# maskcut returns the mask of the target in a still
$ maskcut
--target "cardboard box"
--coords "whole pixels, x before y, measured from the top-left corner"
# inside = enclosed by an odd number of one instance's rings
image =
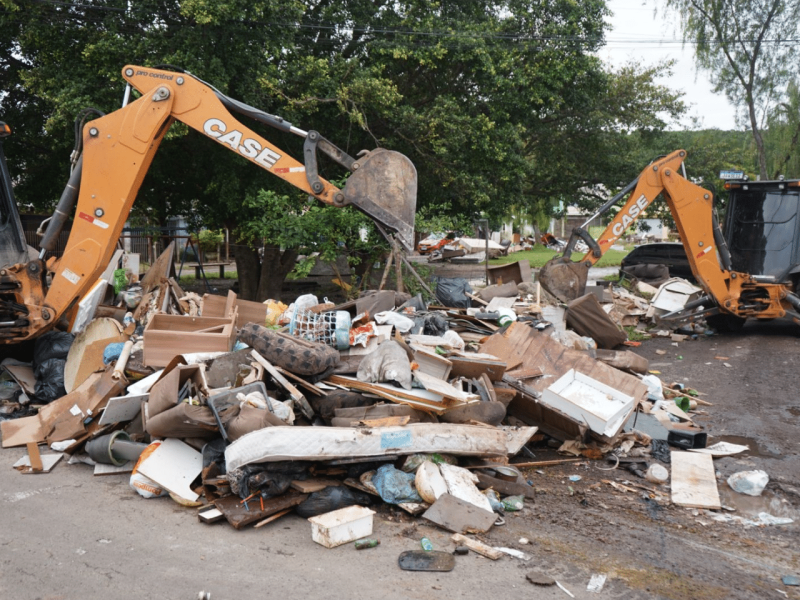
[[[626,419],[634,407],[634,398],[571,368],[567,373],[542,392],[541,403],[557,410],[581,423],[585,423],[592,431],[601,435],[612,437],[618,433]]]
[[[150,418],[177,406],[180,391],[187,381],[191,380],[196,389],[201,390],[204,395],[209,396],[203,366],[199,365],[186,365],[181,358],[171,362],[151,388],[149,398],[147,402],[148,414]]]

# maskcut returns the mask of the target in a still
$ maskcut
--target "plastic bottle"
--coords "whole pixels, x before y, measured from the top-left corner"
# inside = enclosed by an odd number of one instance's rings
[[[426,537],[421,538],[421,545],[424,551],[429,552],[433,550],[433,545],[431,541]]]

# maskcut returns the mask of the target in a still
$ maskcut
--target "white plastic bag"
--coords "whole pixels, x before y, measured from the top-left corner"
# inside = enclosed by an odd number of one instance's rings
[[[378,313],[374,315],[374,320],[379,324],[389,324],[394,326],[400,332],[405,333],[411,330],[414,326],[414,321],[394,311],[383,311],[385,312]]]
[[[769,476],[764,470],[755,470],[753,471],[743,471],[735,473],[728,478],[728,484],[736,492],[752,496],[760,496],[769,481]]]

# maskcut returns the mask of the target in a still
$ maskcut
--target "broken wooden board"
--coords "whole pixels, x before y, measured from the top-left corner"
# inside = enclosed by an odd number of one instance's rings
[[[175,269],[174,262],[176,243],[174,240],[168,246],[150,267],[145,275],[140,282],[144,294],[148,293],[160,285],[162,279],[168,279],[175,276]]]
[[[175,357],[190,349],[194,352],[229,352],[233,346],[236,335],[235,321],[237,317],[235,313],[229,317],[222,318],[206,317],[193,317],[155,313],[148,323],[144,331],[144,342],[143,365],[154,367],[163,367],[169,364]]]
[[[465,546],[477,553],[492,560],[497,560],[503,556],[503,553],[477,540],[472,539],[460,534],[456,533],[450,539],[458,545]]]
[[[11,376],[21,388],[26,395],[30,397],[35,396],[35,383],[36,383],[34,371],[31,365],[15,365],[10,364],[2,366]]]
[[[127,381],[117,381],[112,378],[112,369],[101,373],[94,373],[77,389],[40,409],[38,415],[0,422],[0,431],[2,431],[2,448],[24,445],[30,442],[43,443],[47,437],[49,443],[85,436],[86,430],[84,422],[87,416],[95,416],[104,405],[108,398],[118,395],[126,388]]]
[[[315,413],[303,394],[280,373],[275,366],[257,352],[254,349],[251,353],[251,357],[264,367],[265,370],[271,375],[275,382],[285,389],[289,394],[296,407],[309,419],[313,419]]]
[[[413,362],[417,363],[421,372],[444,381],[448,381],[452,366],[451,361],[437,354],[428,347],[424,346],[412,347],[414,351]]]
[[[407,415],[403,416],[396,416],[371,419],[363,419],[357,422],[356,426],[373,427],[380,427],[401,426],[406,425],[410,422],[411,417]]]
[[[677,505],[695,508],[720,509],[721,507],[712,456],[707,454],[701,454],[676,451],[671,451],[671,486],[672,502]]]
[[[647,394],[647,387],[636,377],[591,358],[587,353],[567,348],[549,336],[523,325],[512,323],[508,329],[515,329],[519,326],[529,339],[518,342],[526,349],[521,355],[523,368],[539,368],[545,373],[542,377],[526,380],[525,384],[534,394],[518,393],[509,405],[509,413],[527,423],[536,423],[541,431],[560,440],[574,439],[582,435],[581,424],[557,411],[544,406],[538,402],[534,395],[541,392],[573,368],[633,398],[637,403],[643,401]],[[505,344],[501,335],[495,333],[481,347],[481,351],[495,353],[495,349]]]
[[[462,404],[480,401],[480,396],[473,394],[468,394],[444,381],[424,372],[416,371],[411,373],[415,380],[420,384],[428,391],[439,395],[446,399],[456,403]]]
[[[142,403],[148,399],[149,394],[141,394],[137,395],[122,396],[110,398],[103,412],[99,421],[100,425],[128,422],[137,416],[141,410]]]
[[[362,382],[355,378],[336,375],[331,375],[326,382],[347,388],[374,394],[392,402],[406,404],[414,408],[437,414],[443,413],[447,407],[444,402],[444,398],[440,395],[426,390],[418,389],[407,390],[386,384]]]
[[[240,529],[250,524],[268,517],[299,504],[308,498],[308,494],[301,494],[292,490],[281,496],[263,500],[263,505],[258,496],[245,502],[236,495],[227,496],[214,501],[214,505],[220,510],[231,525],[236,529]]]
[[[239,299],[234,292],[229,292],[228,297],[210,294],[204,294],[202,300],[202,315],[210,317],[227,317],[232,306],[237,309],[237,315],[236,326],[239,330],[246,324],[251,322],[264,326],[266,322],[268,308],[266,304]]]
[[[447,357],[451,361],[452,367],[450,375],[452,378],[461,377],[468,379],[477,379],[484,373],[489,377],[491,381],[500,381],[506,371],[506,363],[499,360],[493,360],[469,357],[451,355]]]
[[[504,332],[495,334],[489,337],[481,347],[481,352],[497,356],[500,361],[505,362],[507,370],[513,370],[523,364],[523,358],[528,352],[528,348],[534,340],[531,334],[535,331],[527,325],[519,322],[513,322]]]
[[[292,511],[292,508],[288,508],[281,511],[270,516],[254,525],[254,529],[258,529],[284,516]]]
[[[446,493],[441,495],[427,511],[422,515],[425,519],[446,530],[455,533],[485,533],[492,527],[497,519],[495,514],[450,494]]]
[[[69,350],[64,368],[64,385],[68,394],[82,384],[91,372],[104,369],[103,358],[103,351],[108,344],[124,342],[128,337],[124,335],[122,325],[116,320],[109,318],[98,318],[89,323],[85,330],[76,336]]]

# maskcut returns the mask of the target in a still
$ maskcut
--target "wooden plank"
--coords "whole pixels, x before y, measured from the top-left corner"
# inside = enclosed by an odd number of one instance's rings
[[[319,491],[328,487],[337,486],[341,486],[342,482],[334,479],[316,478],[310,478],[312,479],[300,480],[295,480],[291,482],[290,487],[302,493],[307,494]]]
[[[707,454],[701,454],[677,451],[671,451],[671,487],[672,501],[675,505],[697,508],[720,509],[721,507],[712,456]]]
[[[327,396],[326,392],[315,385],[288,371],[276,365],[276,370],[288,379],[290,379],[315,395],[320,396]]]
[[[477,379],[485,372],[492,382],[501,380],[506,370],[507,366],[505,362],[498,360],[490,360],[477,358],[454,356],[449,357],[452,365],[452,369],[450,375],[452,378],[463,377],[470,379]]]
[[[392,402],[405,404],[424,411],[441,414],[447,409],[442,396],[426,390],[417,389],[407,390],[387,385],[362,382],[354,378],[336,375],[332,375],[327,379],[328,383],[363,392],[372,393]]]
[[[499,308],[503,308],[512,309],[516,301],[516,297],[493,297],[489,303],[486,307],[485,312],[495,312]]]
[[[477,540],[472,539],[456,532],[450,539],[458,545],[466,546],[477,553],[492,560],[497,560],[503,556],[503,553]]]
[[[267,499],[262,501],[258,496],[245,501],[237,496],[227,496],[214,501],[214,505],[223,513],[230,524],[236,529],[240,529],[245,526],[296,506],[308,498],[308,494],[300,494],[292,490],[281,496]]]
[[[412,375],[427,391],[435,393],[455,402],[464,403],[468,403],[474,401],[479,401],[480,397],[474,394],[468,394],[444,381],[426,373],[418,371],[414,371]]]
[[[491,335],[481,347],[481,352],[491,353],[507,364],[507,369],[511,370],[515,369],[523,363],[523,357],[525,357],[533,340],[535,330],[524,323],[514,322],[501,334]]]
[[[419,366],[420,371],[444,381],[447,381],[452,368],[452,362],[446,358],[438,355],[428,347],[421,346],[415,347],[411,346],[414,351],[414,360]]]
[[[262,527],[269,523],[274,521],[284,516],[292,511],[292,507],[281,511],[265,519],[254,525],[254,529]]]
[[[312,419],[315,413],[303,394],[293,385],[268,361],[256,351],[252,350],[251,355],[273,378],[273,379],[287,391],[295,404],[307,418]]]
[[[42,459],[38,448],[38,444],[34,442],[30,442],[26,444],[31,471],[42,471],[43,469]]]
[[[62,453],[39,454],[39,460],[40,466],[38,469],[34,469],[31,465],[30,455],[22,456],[12,467],[24,474],[42,474],[49,473],[59,461],[63,457]]]

